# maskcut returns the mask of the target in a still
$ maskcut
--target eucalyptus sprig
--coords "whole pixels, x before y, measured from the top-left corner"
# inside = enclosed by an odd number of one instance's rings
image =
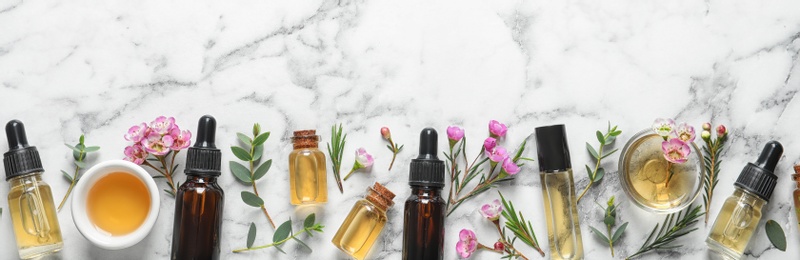
[[[84,161],[88,153],[96,152],[101,148],[97,146],[91,146],[87,147],[84,143],[85,140],[84,135],[81,135],[78,143],[74,146],[65,143],[65,145],[72,150],[72,154],[74,159],[73,163],[75,167],[73,175],[68,174],[65,170],[61,170],[63,176],[71,183],[64,197],[59,205],[57,210],[60,211],[63,207],[70,194],[74,187],[80,179],[79,173],[80,169],[88,167]]]
[[[653,250],[660,249],[665,250],[682,247],[682,245],[670,245],[673,241],[698,229],[699,228],[690,228],[700,220],[697,219],[706,213],[701,212],[701,207],[699,205],[693,208],[688,208],[684,211],[671,214],[667,216],[662,224],[660,230],[658,223],[654,228],[643,244],[637,252],[625,258],[627,259],[631,259],[642,255]]]
[[[723,125],[718,125],[716,133],[716,138],[712,139],[711,126],[710,122],[702,125],[703,131],[701,137],[706,145],[703,148],[703,158],[705,162],[705,173],[703,177],[704,183],[704,191],[703,195],[705,210],[705,212],[709,212],[712,200],[713,192],[718,182],[718,176],[720,172],[720,168],[721,162],[720,157],[727,139],[727,128]],[[705,224],[708,225],[709,216],[707,213],[705,216]]]
[[[242,248],[233,250],[234,253],[263,249],[273,247],[285,254],[286,252],[279,247],[290,240],[294,240],[301,245],[311,251],[314,250],[304,242],[298,238],[299,235],[305,233],[313,237],[313,232],[317,232],[322,233],[324,226],[319,223],[315,223],[315,214],[313,213],[306,217],[303,223],[303,227],[300,231],[296,233],[292,231],[292,221],[289,219],[278,227],[273,235],[273,241],[272,243],[260,246],[253,246],[256,235],[256,231],[255,224],[251,222],[247,237],[246,248]]]
[[[505,219],[505,227],[512,231],[515,236],[515,239],[506,239],[506,241],[511,241],[511,245],[517,239],[538,251],[542,257],[545,255],[538,242],[534,231],[530,221],[526,221],[521,211],[517,212],[512,203],[512,202],[506,200],[502,194],[498,190],[503,206],[503,210],[502,215]],[[513,246],[509,247],[513,249]]]
[[[256,181],[264,177],[271,167],[272,159],[267,160],[259,165],[260,160],[263,156],[264,149],[263,145],[270,136],[270,132],[261,133],[260,125],[256,123],[253,127],[252,134],[252,138],[242,133],[237,133],[237,138],[245,145],[241,146],[231,146],[231,150],[237,158],[248,163],[249,168],[235,161],[229,161],[229,167],[233,175],[240,181],[252,186],[254,192],[244,191],[241,192],[241,199],[248,205],[261,209],[270,224],[275,228],[275,225],[271,217],[265,208],[264,201],[260,196],[257,188]]]
[[[596,135],[599,145],[597,149],[593,148],[587,141],[586,146],[587,150],[596,161],[593,171],[588,165],[585,165],[590,182],[582,192],[578,198],[578,203],[593,184],[600,181],[604,177],[605,171],[601,166],[601,160],[615,153],[619,149],[615,149],[609,152],[604,152],[604,147],[614,142],[617,136],[621,134],[621,131],[617,129],[616,125],[612,127],[609,121],[607,130],[604,135],[600,130],[596,131]]]
[[[601,232],[595,228],[590,226],[591,230],[596,236],[598,238],[608,244],[611,252],[611,256],[614,257],[614,249],[613,245],[621,236],[626,229],[628,222],[623,223],[620,227],[613,231],[613,228],[616,224],[617,205],[614,204],[615,197],[613,196],[607,201],[607,207],[603,208],[600,204],[597,205],[604,209],[604,219],[603,221],[606,226],[607,235],[605,235]]]
[[[342,180],[341,182],[340,173],[343,152],[346,141],[347,134],[343,134],[342,125],[340,122],[337,130],[336,124],[331,127],[332,134],[331,135],[331,142],[327,144],[328,153],[332,163],[332,169],[336,182],[341,193],[343,193]]]

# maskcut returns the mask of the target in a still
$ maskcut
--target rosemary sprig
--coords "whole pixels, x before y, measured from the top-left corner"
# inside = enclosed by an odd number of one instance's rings
[[[537,250],[543,258],[545,254],[540,247],[530,221],[526,221],[520,210],[518,214],[511,201],[506,200],[502,194],[498,190],[503,206],[502,216],[506,219],[505,227],[512,231],[516,237],[510,240],[512,245],[516,238],[517,239]],[[513,249],[513,245],[509,247]],[[506,241],[510,241],[507,238]]]
[[[604,176],[605,172],[604,168],[600,167],[601,163],[601,160],[615,153],[619,149],[615,149],[604,154],[604,147],[614,142],[617,136],[621,134],[621,130],[617,130],[616,124],[612,128],[609,121],[607,130],[604,135],[600,130],[596,131],[597,140],[599,141],[599,145],[597,149],[593,148],[587,141],[586,146],[587,150],[596,161],[593,171],[588,165],[585,165],[590,182],[582,192],[578,198],[578,202],[595,182],[599,182]]]
[[[57,210],[60,212],[72,191],[74,187],[80,179],[79,173],[80,169],[88,167],[84,161],[88,153],[99,151],[100,147],[96,146],[91,146],[89,147],[85,146],[84,141],[85,140],[84,135],[80,135],[79,142],[77,145],[73,146],[65,143],[65,145],[72,150],[72,154],[74,159],[73,163],[75,167],[73,175],[69,175],[66,171],[62,170],[61,171],[63,175],[70,183],[70,185],[64,197],[59,205]]]
[[[260,125],[256,123],[253,127],[253,137],[252,138],[242,133],[237,133],[237,137],[245,146],[231,146],[231,150],[237,158],[248,163],[250,168],[247,168],[238,162],[232,161],[229,162],[229,167],[233,175],[241,181],[252,186],[254,192],[244,191],[241,192],[241,199],[247,204],[254,207],[260,208],[274,229],[275,225],[271,217],[265,208],[264,201],[260,196],[257,188],[256,181],[265,176],[272,164],[272,159],[267,160],[259,165],[258,163],[262,157],[264,148],[263,145],[270,136],[270,132],[261,133]]]
[[[698,229],[696,228],[689,228],[697,222],[699,217],[706,213],[701,212],[701,207],[699,205],[693,208],[688,208],[684,211],[671,214],[667,216],[662,224],[660,230],[658,223],[654,228],[643,244],[637,252],[625,258],[628,259],[632,259],[653,250],[659,249],[664,250],[673,249],[681,247],[683,245],[669,245],[673,241]]]
[[[614,250],[613,245],[621,236],[626,229],[628,222],[624,223],[615,231],[613,231],[613,227],[616,225],[616,221],[617,205],[614,204],[615,197],[613,195],[607,202],[608,207],[604,208],[599,204],[597,205],[604,209],[604,219],[603,221],[606,226],[607,235],[605,235],[601,232],[595,228],[590,226],[592,231],[596,237],[608,244],[611,252],[611,256],[614,257]]]
[[[704,199],[705,213],[709,212],[714,190],[718,182],[718,174],[719,176],[721,162],[720,155],[723,151],[724,146],[727,139],[727,129],[721,126],[724,131],[718,132],[716,138],[712,139],[710,130],[712,126],[707,122],[703,127],[704,131],[702,132],[701,137],[704,141],[705,144],[703,148],[703,158],[705,162],[705,175],[703,176],[704,186],[703,201]],[[708,225],[709,216],[707,213],[705,216],[705,224]]]
[[[336,124],[331,127],[332,134],[331,135],[331,142],[327,144],[328,153],[330,158],[332,162],[332,170],[339,189],[341,193],[343,193],[342,180],[341,182],[340,174],[341,164],[343,152],[346,141],[347,134],[343,134],[342,124],[340,123],[337,131]]]
[[[294,240],[301,245],[311,251],[314,251],[308,245],[298,238],[299,235],[305,233],[313,237],[313,231],[322,233],[324,226],[319,223],[315,223],[315,214],[313,213],[306,217],[303,223],[303,229],[296,233],[292,232],[292,221],[290,219],[280,225],[273,235],[273,242],[265,245],[253,247],[256,234],[255,224],[251,223],[248,233],[246,248],[242,248],[233,250],[234,253],[263,249],[271,247],[275,247],[279,251],[285,254],[286,252],[279,247],[290,240]]]

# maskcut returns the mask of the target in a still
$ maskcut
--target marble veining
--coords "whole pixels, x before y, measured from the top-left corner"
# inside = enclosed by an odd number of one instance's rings
[[[720,180],[711,209],[711,220],[734,189],[732,184],[744,164],[755,159],[766,141],[781,140],[786,151],[777,171],[779,182],[759,228],[746,253],[749,258],[792,259],[800,257],[800,237],[789,197],[795,185],[790,181],[791,165],[800,162],[800,145],[797,134],[800,103],[794,101],[800,86],[800,2],[787,0],[765,2],[695,1],[503,1],[387,1],[283,1],[36,1],[0,0],[0,122],[16,118],[25,122],[31,143],[38,147],[57,201],[69,187],[58,171],[70,168],[71,154],[61,143],[75,143],[82,132],[102,150],[89,163],[122,158],[127,127],[163,115],[175,116],[180,127],[194,130],[201,114],[212,114],[218,119],[217,144],[224,152],[221,183],[227,194],[221,247],[224,259],[347,259],[329,242],[352,205],[372,182],[379,181],[397,194],[387,226],[370,255],[371,259],[400,259],[402,243],[402,206],[410,191],[407,184],[408,163],[416,156],[418,131],[429,125],[440,131],[440,147],[445,147],[444,130],[449,125],[461,125],[475,146],[487,135],[486,123],[493,118],[510,126],[508,135],[500,144],[511,148],[528,138],[526,157],[536,158],[533,130],[537,126],[566,123],[578,191],[588,183],[583,165],[590,163],[584,142],[595,142],[594,133],[610,121],[624,131],[614,146],[621,148],[631,135],[649,126],[655,117],[674,117],[698,127],[705,121],[727,124],[731,134]],[[329,141],[331,124],[342,123],[349,136],[342,168],[350,167],[357,147],[364,147],[376,157],[376,165],[367,173],[358,173],[345,183],[343,195],[329,179],[329,202],[322,207],[294,207],[289,204],[287,164],[292,130],[316,128],[322,136],[322,148]],[[285,255],[270,249],[234,255],[230,250],[244,246],[249,222],[259,225],[256,245],[269,242],[272,231],[259,211],[240,202],[239,193],[250,188],[234,179],[227,166],[236,132],[247,132],[256,121],[273,134],[265,145],[265,157],[276,160],[259,188],[275,221],[300,220],[313,211],[325,226],[325,233],[304,240],[315,249],[311,252],[291,242],[284,247]],[[622,193],[617,175],[617,155],[605,160],[606,178],[588,192],[579,209],[585,252],[593,259],[611,259],[609,249],[591,235],[589,226],[601,227],[602,212],[596,204],[615,194],[621,205],[618,223],[631,222],[616,248],[617,259],[635,252],[654,225],[664,219],[634,207]],[[169,257],[174,200],[162,194],[161,213],[152,232],[142,242],[126,250],[108,251],[92,246],[73,226],[68,206],[59,214],[66,247],[55,259],[164,259]],[[515,180],[498,187],[530,219],[543,247],[548,245],[536,162],[525,165]],[[478,206],[499,197],[490,191],[464,204],[447,220],[446,259],[454,259],[458,231],[463,228],[476,230],[480,242],[491,245],[497,238],[492,226],[477,213]],[[685,247],[647,254],[640,259],[707,259],[704,240],[710,228],[700,223],[699,230],[677,241]],[[17,256],[5,199],[0,201],[0,259],[12,259]],[[765,220],[774,218],[787,232],[788,252],[777,251],[762,232]],[[391,156],[379,134],[380,126],[390,126],[396,142],[407,145],[390,172],[386,172]],[[540,259],[534,250],[520,244],[519,248],[532,259]],[[496,259],[499,255],[479,251],[474,259]],[[467,152],[474,156],[479,147],[470,145]],[[0,194],[8,191],[7,185],[0,185]],[[3,137],[0,150],[8,149]]]

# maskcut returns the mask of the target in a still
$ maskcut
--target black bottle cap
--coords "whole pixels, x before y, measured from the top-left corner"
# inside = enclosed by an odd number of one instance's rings
[[[29,146],[27,139],[23,123],[18,120],[12,120],[7,123],[5,130],[8,139],[9,151],[4,154],[4,165],[6,176],[6,180],[19,176],[31,173],[44,171],[39,154],[35,146]]]
[[[440,188],[444,187],[444,181],[445,171],[444,162],[437,157],[438,149],[438,135],[435,129],[431,128],[426,128],[421,131],[420,136],[419,155],[416,159],[412,159],[410,166],[409,179],[409,184],[412,186],[421,186],[436,187]]]
[[[185,171],[186,174],[211,176],[215,177],[220,175],[221,159],[221,151],[215,147],[215,138],[216,122],[215,118],[209,115],[203,115],[198,122],[198,128],[196,134],[196,140],[194,145],[188,149]]]
[[[769,200],[776,185],[777,177],[773,172],[783,152],[783,147],[778,141],[770,141],[765,146],[756,162],[747,164],[742,171],[734,184],[736,186],[752,193],[769,202]]]
[[[550,126],[537,127],[535,130],[537,145],[537,150],[539,167],[541,172],[559,172],[571,169],[571,163],[565,127],[564,125],[554,125]]]

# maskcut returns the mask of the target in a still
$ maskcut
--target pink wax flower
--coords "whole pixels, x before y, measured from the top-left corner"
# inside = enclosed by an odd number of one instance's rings
[[[345,181],[356,171],[360,169],[367,168],[373,165],[374,164],[374,160],[372,156],[362,147],[363,148],[359,148],[356,152],[356,158],[353,166],[350,171],[344,178]]]
[[[447,133],[448,139],[452,141],[450,142],[453,143],[459,141],[464,137],[464,131],[462,128],[455,126],[449,126],[447,129]]]
[[[132,141],[135,143],[141,143],[149,133],[149,129],[145,123],[141,123],[141,124],[130,127],[127,134],[123,137],[128,141]]]
[[[510,175],[514,175],[518,173],[520,171],[520,167],[514,162],[512,158],[508,157],[503,161],[502,167],[504,171]]]
[[[485,155],[493,162],[498,163],[496,162],[501,162],[507,158],[509,156],[505,148],[498,146],[496,147],[490,151],[489,150],[485,151]]]
[[[484,144],[484,150],[487,151],[492,151],[497,145],[497,141],[496,139],[492,137],[489,137],[485,139]]]
[[[503,137],[506,135],[507,129],[506,125],[502,124],[495,120],[491,120],[489,123],[489,131],[491,136],[494,137]]]
[[[147,152],[157,156],[165,155],[169,152],[174,140],[171,135],[164,135],[164,136],[154,131],[152,131],[143,142],[144,147]]]
[[[175,126],[175,119],[172,117],[159,116],[155,120],[151,122],[149,126],[151,130],[152,131],[161,135],[163,135],[168,134],[171,129]]]
[[[190,131],[186,130],[181,131],[176,125],[170,132],[169,136],[174,140],[170,148],[170,149],[175,151],[184,149],[189,147],[191,143],[191,139],[192,135]]]
[[[492,221],[495,221],[499,219],[503,210],[503,206],[499,200],[496,199],[491,202],[493,203],[485,204],[480,208],[480,213],[486,218]]]
[[[677,126],[676,133],[678,138],[683,141],[689,143],[693,142],[696,136],[695,137],[695,132],[694,127],[689,125],[685,123],[681,123],[681,124]]]
[[[674,138],[667,141],[662,142],[662,150],[664,154],[665,159],[670,162],[679,164],[686,162],[691,151],[689,145],[683,141],[677,138]]]
[[[675,128],[675,121],[672,119],[667,119],[659,118],[654,121],[654,122],[652,127],[655,133],[656,133],[662,137],[666,140],[672,133]]]
[[[473,231],[466,229],[462,229],[459,234],[459,240],[456,246],[456,250],[458,254],[461,258],[468,258],[477,250],[478,244],[475,233]]]
[[[142,145],[135,144],[131,146],[127,146],[124,150],[124,153],[126,157],[124,159],[128,161],[132,162],[138,165],[140,165],[145,162],[146,158],[147,158],[148,154],[141,146]]]

